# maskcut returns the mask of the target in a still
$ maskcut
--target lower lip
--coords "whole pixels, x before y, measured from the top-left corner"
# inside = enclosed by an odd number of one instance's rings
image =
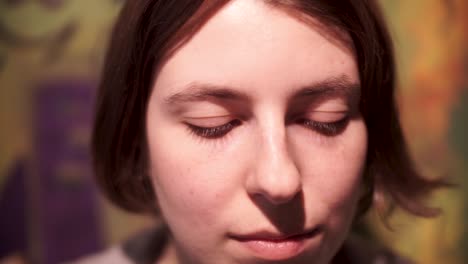
[[[256,257],[267,260],[272,260],[277,261],[289,259],[295,257],[299,255],[307,248],[307,244],[317,236],[317,232],[312,232],[307,234],[279,240],[267,240],[255,239],[237,240],[253,253]]]

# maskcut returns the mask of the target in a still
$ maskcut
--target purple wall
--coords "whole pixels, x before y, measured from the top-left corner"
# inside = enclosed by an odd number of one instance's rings
[[[35,212],[37,219],[38,227],[37,234],[41,243],[40,249],[41,253],[39,257],[43,263],[57,263],[99,250],[104,245],[99,223],[97,191],[92,178],[92,170],[90,165],[89,138],[91,128],[95,86],[93,82],[75,79],[65,79],[57,81],[46,82],[39,85],[35,98],[34,125],[35,130],[34,147],[34,173],[33,177],[37,177],[38,188],[35,208],[39,208]]]

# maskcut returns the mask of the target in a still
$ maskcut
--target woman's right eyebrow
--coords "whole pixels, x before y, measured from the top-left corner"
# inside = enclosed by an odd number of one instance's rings
[[[168,97],[164,100],[166,104],[172,105],[176,104],[192,102],[212,100],[235,101],[239,101],[250,102],[251,100],[248,95],[245,94],[236,89],[230,87],[210,84],[192,83],[185,88],[180,92],[174,94]]]

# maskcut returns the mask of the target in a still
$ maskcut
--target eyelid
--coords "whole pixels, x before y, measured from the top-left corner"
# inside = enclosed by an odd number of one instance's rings
[[[346,127],[349,121],[349,117],[346,117],[342,119],[334,122],[319,122],[311,120],[305,119],[306,120],[301,120],[300,123],[309,129],[314,131],[320,134],[321,135],[328,137],[332,137],[337,135],[341,133]]]
[[[200,127],[205,127],[207,128],[221,126],[227,123],[228,123],[234,119],[231,115],[225,115],[223,116],[217,116],[197,117],[188,117],[184,118],[186,119],[185,123],[187,123],[193,126]]]
[[[317,122],[330,123],[336,122],[345,118],[348,116],[348,111],[310,111],[304,115],[306,118]]]
[[[216,118],[220,118],[231,117],[231,115],[215,115],[209,116],[209,115],[207,116],[188,116],[185,118],[190,119],[205,119]]]
[[[206,127],[198,126],[188,123],[186,123],[187,127],[189,128],[190,132],[202,138],[211,139],[217,139],[223,137],[233,129],[241,124],[241,121],[238,119],[234,119],[230,121],[221,125],[212,127]]]

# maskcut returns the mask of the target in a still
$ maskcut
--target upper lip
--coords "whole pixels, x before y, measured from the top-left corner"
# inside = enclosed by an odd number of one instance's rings
[[[229,236],[236,240],[243,241],[261,240],[264,241],[277,241],[288,240],[299,239],[313,236],[319,232],[321,228],[314,228],[297,232],[285,233],[274,232],[263,230],[249,233],[245,234],[232,234]]]

